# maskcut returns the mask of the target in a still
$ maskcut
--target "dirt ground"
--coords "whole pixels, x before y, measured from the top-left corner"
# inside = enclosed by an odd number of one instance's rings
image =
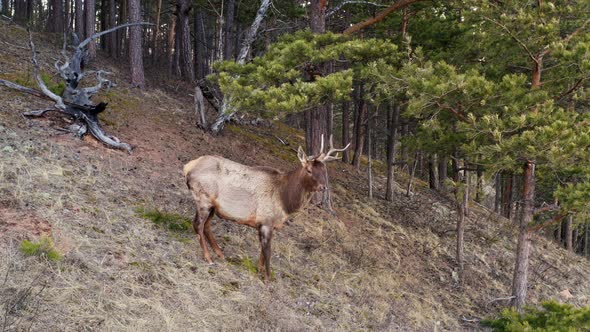
[[[277,122],[266,126],[230,126],[222,136],[212,137],[196,128],[190,88],[176,83],[149,86],[144,92],[127,86],[126,70],[103,58],[93,65],[116,72],[112,79],[119,85],[96,99],[109,102],[108,111],[100,117],[106,131],[135,146],[132,154],[108,149],[89,137],[82,140],[60,130],[69,124],[56,113],[40,119],[24,119],[21,112],[46,106],[47,102],[0,87],[0,325],[7,330],[83,331],[88,330],[209,331],[276,330],[285,331],[348,330],[412,331],[479,330],[478,320],[500,311],[510,293],[516,232],[512,224],[481,206],[473,203],[466,230],[466,271],[464,283],[459,283],[454,260],[456,214],[451,199],[429,190],[419,180],[414,195],[404,196],[405,174],[400,174],[394,203],[383,200],[385,178],[377,171],[375,200],[368,199],[365,174],[337,161],[329,166],[336,215],[331,215],[315,207],[307,207],[274,237],[272,265],[276,279],[266,286],[251,267],[260,250],[254,229],[215,219],[213,229],[228,260],[210,266],[205,263],[192,230],[174,233],[139,216],[138,209],[151,209],[191,218],[195,209],[181,172],[182,164],[204,154],[217,154],[248,165],[264,165],[286,170],[296,166],[295,148],[303,142],[303,134]],[[533,241],[529,296],[530,304],[552,298],[580,305],[590,305],[590,262],[561,249],[539,235]],[[0,78],[32,82],[25,31],[0,22]],[[54,262],[34,256],[25,256],[18,250],[22,239],[35,240],[42,236],[50,237],[64,259]],[[44,71],[50,72],[58,50],[49,36],[35,36]],[[284,146],[275,135],[289,143]]]

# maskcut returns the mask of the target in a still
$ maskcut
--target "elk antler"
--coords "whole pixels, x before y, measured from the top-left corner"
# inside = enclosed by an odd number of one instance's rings
[[[321,139],[321,143],[320,154],[314,159],[325,163],[326,162],[340,159],[340,157],[337,152],[341,152],[344,151],[352,144],[347,144],[344,148],[340,149],[335,149],[333,146],[333,137],[334,136],[330,135],[330,148],[328,152],[326,153],[323,152],[324,148],[324,139],[322,134]],[[336,153],[336,155],[332,156],[333,153]]]

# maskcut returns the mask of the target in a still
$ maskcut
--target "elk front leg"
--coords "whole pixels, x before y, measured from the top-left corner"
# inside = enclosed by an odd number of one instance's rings
[[[269,282],[271,275],[270,263],[271,253],[272,226],[262,225],[259,229],[259,238],[261,245],[261,255],[259,261],[259,270],[260,272],[260,267],[262,261],[265,267],[265,282]]]
[[[210,217],[210,211],[203,209],[197,209],[195,217],[193,221],[193,227],[197,234],[198,239],[203,252],[204,258],[209,264],[213,263],[210,256],[205,240],[204,229],[206,220]]]

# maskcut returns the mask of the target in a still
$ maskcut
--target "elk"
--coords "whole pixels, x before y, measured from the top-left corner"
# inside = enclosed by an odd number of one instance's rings
[[[261,246],[258,268],[259,274],[265,269],[265,281],[270,280],[271,239],[274,229],[280,229],[291,214],[299,210],[305,202],[310,193],[326,190],[327,178],[326,162],[339,159],[338,153],[347,149],[351,144],[342,149],[334,149],[331,136],[329,152],[324,153],[324,139],[322,135],[320,153],[316,156],[307,156],[301,147],[298,148],[297,155],[301,165],[291,171],[286,173],[273,168],[262,166],[253,167],[244,165],[219,156],[209,155],[202,156],[187,163],[183,169],[188,187],[195,201],[197,209],[195,217],[192,223],[206,261],[212,265],[212,260],[205,242],[206,240],[221,260],[225,258],[211,230],[211,218],[216,215],[221,218],[252,227],[257,229]]]

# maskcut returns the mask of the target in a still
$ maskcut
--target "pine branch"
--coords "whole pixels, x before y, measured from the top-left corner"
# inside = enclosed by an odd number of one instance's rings
[[[402,9],[414,3],[419,2],[425,0],[400,0],[377,14],[376,16],[372,17],[354,25],[346,29],[343,33],[345,35],[349,35],[381,21],[385,19],[387,16],[400,9]]]

